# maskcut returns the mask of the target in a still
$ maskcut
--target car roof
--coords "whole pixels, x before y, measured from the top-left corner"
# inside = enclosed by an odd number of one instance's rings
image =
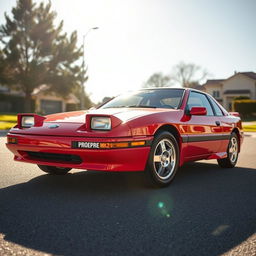
[[[188,88],[174,87],[152,87],[148,88],[142,88],[137,91],[152,90],[180,90],[189,91],[193,91],[202,93],[207,94],[206,92],[196,89],[192,88]]]
[[[139,90],[167,90],[165,89],[172,90],[183,90],[196,91],[205,93],[203,91],[196,89],[192,88],[188,88],[174,87],[149,87],[147,88],[142,88]]]
[[[175,90],[179,89],[180,90],[184,90],[188,88],[183,88],[177,87],[179,88],[175,87],[149,87],[147,88],[142,88],[139,90],[167,90],[165,89],[171,90],[175,89]]]

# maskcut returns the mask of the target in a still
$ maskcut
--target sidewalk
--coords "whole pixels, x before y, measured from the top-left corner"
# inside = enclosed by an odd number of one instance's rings
[[[251,137],[256,138],[256,132],[244,132],[244,136],[247,137]]]
[[[252,121],[248,122],[242,122],[242,125],[246,125],[244,126],[251,125],[256,125],[256,121]]]

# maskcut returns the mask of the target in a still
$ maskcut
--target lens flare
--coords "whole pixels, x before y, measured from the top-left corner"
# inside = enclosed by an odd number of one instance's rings
[[[163,193],[156,195],[150,198],[148,205],[150,213],[154,218],[170,218],[172,215],[173,205],[173,201],[170,197],[165,194],[161,194]]]
[[[164,207],[164,203],[160,201],[159,203],[158,201],[158,208],[163,208]]]

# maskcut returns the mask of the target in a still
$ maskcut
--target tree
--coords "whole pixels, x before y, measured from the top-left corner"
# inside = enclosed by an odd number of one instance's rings
[[[81,83],[81,86],[75,88],[74,92],[73,92],[75,96],[79,99],[80,99],[80,101],[83,101],[84,109],[88,109],[92,107],[95,104],[91,101],[90,96],[86,91],[84,91],[83,83]],[[76,109],[81,109],[81,102],[80,103],[77,107]],[[83,80],[80,81],[83,82]]]
[[[62,32],[63,26],[63,21],[57,26],[53,25],[57,14],[51,10],[51,3],[41,3],[37,5],[31,0],[18,0],[16,6],[12,10],[12,18],[5,13],[6,24],[0,27],[0,82],[19,90],[25,94],[25,112],[31,112],[31,95],[34,89],[43,84],[49,85],[49,90],[53,91],[62,96],[66,96],[72,91],[74,87],[81,86],[81,82],[85,76],[85,72],[78,66],[77,61],[82,55],[82,48],[77,48],[77,34],[75,30],[68,38],[67,34]]]
[[[171,86],[171,81],[169,76],[163,75],[160,71],[159,73],[155,73],[149,77],[149,78],[143,86],[144,87],[167,87]]]
[[[170,79],[179,84],[180,86],[185,87],[194,87],[196,83],[197,84],[198,84],[208,76],[209,74],[207,71],[196,65],[192,63],[187,63],[181,62],[174,66],[170,75]]]

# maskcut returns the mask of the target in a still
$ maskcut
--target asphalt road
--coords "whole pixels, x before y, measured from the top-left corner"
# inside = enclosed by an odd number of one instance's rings
[[[11,154],[4,146],[5,138],[0,138],[0,255],[105,255],[166,255],[256,255],[256,138],[246,138],[237,167],[233,169],[222,169],[217,166],[216,161],[204,161],[187,164],[180,169],[175,180],[169,187],[162,189],[153,189],[145,186],[143,182],[143,175],[139,173],[111,173],[89,172],[74,170],[66,176],[57,176],[46,175],[33,165],[14,162]]]

